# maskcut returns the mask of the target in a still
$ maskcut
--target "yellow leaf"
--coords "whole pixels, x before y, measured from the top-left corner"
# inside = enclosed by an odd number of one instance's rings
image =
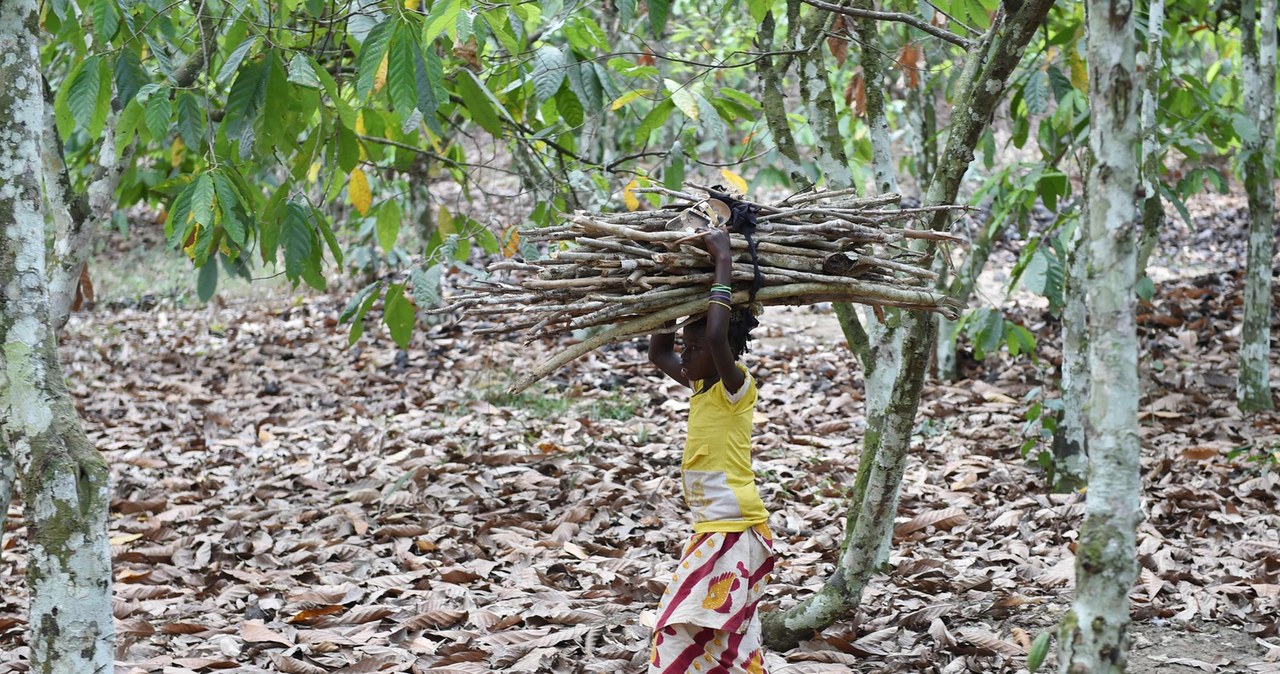
[[[421,0],[404,0],[404,8],[410,11],[417,11],[421,3]]]
[[[741,176],[727,169],[721,168],[721,175],[738,194],[745,195],[748,190],[748,184]]]
[[[612,102],[610,107],[611,111],[616,111],[633,101],[645,95],[652,93],[650,89],[637,89],[625,92]]]
[[[635,211],[639,206],[639,201],[633,191],[638,185],[637,180],[633,179],[624,187],[623,194],[624,203],[628,211]]]
[[[322,166],[321,162],[317,161],[310,166],[308,173],[308,182],[314,182],[318,179],[318,175],[320,170]]]
[[[176,168],[176,167],[180,166],[185,156],[186,147],[180,136],[176,137],[171,147],[171,166]]]
[[[141,538],[142,538],[142,534],[135,533],[131,534],[123,534],[112,537],[108,540],[110,545],[121,545],[132,542]]]
[[[520,237],[517,225],[512,225],[504,234],[505,243],[502,249],[503,256],[509,258],[515,256],[519,251]]]
[[[194,228],[186,243],[183,247],[183,251],[189,259],[194,260],[196,242],[199,238],[201,230],[201,225],[197,223]],[[188,220],[193,219],[195,213],[192,213]]]
[[[356,121],[356,126],[355,131],[358,136],[362,136],[367,135],[367,131],[362,110],[358,114]],[[367,160],[367,153],[363,141],[357,138],[358,154],[359,160],[363,161]]]
[[[363,216],[367,215],[371,205],[372,198],[371,191],[367,178],[361,169],[356,168],[350,173],[350,182],[348,188],[349,203]]]
[[[372,93],[377,94],[386,83],[388,71],[389,58],[389,54],[384,56],[376,72]]]

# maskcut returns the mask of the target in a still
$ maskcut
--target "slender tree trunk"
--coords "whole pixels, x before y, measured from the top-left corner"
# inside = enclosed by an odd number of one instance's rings
[[[8,512],[13,496],[13,490],[16,480],[16,469],[3,434],[0,431],[0,559],[3,555],[4,545],[4,533],[6,528]]]
[[[1159,170],[1162,164],[1162,155],[1159,150],[1159,138],[1156,112],[1159,98],[1159,88],[1164,15],[1164,0],[1150,0],[1148,15],[1148,45],[1145,53],[1143,95],[1141,110],[1142,130],[1142,180],[1145,190],[1142,211],[1142,229],[1138,251],[1137,272],[1140,277],[1144,276],[1150,257],[1158,242],[1160,229],[1164,219],[1163,205],[1159,190],[1160,183]]]
[[[934,334],[932,315],[901,311],[902,327],[887,333],[894,341],[879,340],[874,349],[889,348],[901,338],[896,372],[881,419],[869,418],[863,451],[875,457],[870,471],[866,471],[866,493],[845,546],[840,565],[821,591],[784,612],[764,616],[764,639],[772,649],[788,649],[856,609],[867,581],[878,567],[876,560],[881,545],[891,531],[904,466]],[[1019,5],[1003,5],[987,34],[969,55],[958,89],[956,112],[943,156],[926,192],[925,205],[940,205],[954,200],[977,143],[1004,93],[1008,78],[1021,59],[1022,53],[1052,5],[1054,0],[1026,0]],[[949,224],[948,214],[941,212],[929,225],[941,230]],[[1005,15],[1004,7],[1012,8],[1012,14]]]
[[[1272,261],[1275,250],[1274,153],[1277,47],[1276,7],[1277,0],[1244,0],[1241,25],[1244,36],[1242,56],[1244,71],[1244,115],[1258,123],[1258,130],[1244,138],[1244,170],[1250,217],[1244,308],[1237,391],[1239,408],[1245,412],[1275,409],[1269,379]],[[1261,5],[1261,46],[1256,33],[1259,1]]]
[[[1135,307],[1136,238],[1141,221],[1137,206],[1141,200],[1138,160],[1138,80],[1132,3],[1121,0],[1090,0],[1086,8],[1091,123],[1090,146],[1093,162],[1090,171],[1085,241],[1087,260],[1086,306],[1088,317],[1090,383],[1085,428],[1090,467],[1085,516],[1076,553],[1076,600],[1059,627],[1059,671],[1063,674],[1104,674],[1125,672],[1129,645],[1129,593],[1137,574],[1136,529],[1141,518],[1140,505],[1137,350]]]
[[[40,150],[44,106],[37,51],[37,6],[34,0],[4,0],[0,5],[0,81],[7,83],[0,95],[0,175],[0,303],[0,432],[22,481],[27,526],[32,538],[28,553],[27,578],[30,601],[29,638],[31,671],[43,674],[110,673],[113,667],[113,618],[111,608],[110,555],[107,537],[108,471],[104,460],[87,440],[62,377],[51,320],[46,276]]]
[[[1087,195],[1082,209],[1081,223],[1072,237],[1068,253],[1066,282],[1064,291],[1065,303],[1061,320],[1062,340],[1061,398],[1063,406],[1054,435],[1052,448],[1053,462],[1053,490],[1062,493],[1079,489],[1086,484],[1087,450],[1085,431],[1085,406],[1089,384],[1087,314],[1085,309],[1086,257],[1082,244],[1088,219],[1088,202]]]
[[[943,284],[940,276],[940,288],[950,296],[967,303],[976,286],[977,280],[989,258],[996,239],[1003,230],[1003,223],[991,222],[979,230],[978,234],[967,247],[964,260],[960,266],[952,275],[949,283]],[[936,369],[939,378],[953,381],[959,378],[957,351],[957,338],[956,331],[959,321],[952,321],[937,315],[938,333],[936,348]]]

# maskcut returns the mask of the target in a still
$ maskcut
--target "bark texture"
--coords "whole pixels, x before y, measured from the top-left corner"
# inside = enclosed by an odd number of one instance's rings
[[[1274,410],[1269,377],[1272,259],[1275,252],[1274,151],[1277,49],[1276,0],[1243,0],[1241,25],[1243,34],[1244,115],[1258,123],[1257,132],[1244,139],[1244,171],[1250,218],[1245,286],[1244,314],[1237,391],[1239,408],[1244,411]],[[1262,6],[1260,21],[1258,15],[1258,4]],[[1261,39],[1256,35],[1261,28]]]
[[[1082,211],[1081,224],[1072,238],[1067,261],[1068,267],[1064,293],[1065,305],[1062,316],[1063,363],[1061,372],[1062,410],[1053,440],[1053,490],[1060,493],[1077,490],[1086,484],[1087,448],[1085,434],[1085,406],[1089,379],[1088,354],[1087,314],[1085,308],[1085,253],[1083,249],[1084,224],[1088,219],[1088,202],[1086,197]]]
[[[1164,15],[1164,0],[1150,0],[1148,15],[1148,42],[1142,65],[1144,77],[1141,111],[1142,133],[1142,179],[1145,190],[1142,214],[1142,231],[1139,245],[1137,267],[1139,277],[1144,275],[1151,254],[1158,243],[1159,231],[1164,220],[1163,206],[1159,190],[1159,170],[1162,164],[1156,111],[1159,99],[1159,88]]]
[[[43,674],[85,674],[112,671],[113,620],[111,608],[110,557],[107,535],[108,488],[106,463],[86,439],[62,377],[50,315],[45,259],[44,225],[40,187],[43,96],[37,52],[37,7],[34,0],[0,1],[0,80],[7,83],[0,91],[0,375],[0,443],[6,444],[24,488],[26,526],[32,538],[28,553],[27,578],[30,601],[29,636],[31,671]]]
[[[1134,29],[1133,4],[1124,0],[1091,0],[1087,6],[1087,53],[1091,115],[1090,146],[1093,162],[1088,175],[1088,213],[1085,234],[1087,281],[1085,297],[1088,323],[1090,377],[1085,429],[1090,465],[1085,520],[1081,528],[1076,556],[1076,600],[1059,627],[1059,671],[1065,674],[1104,674],[1125,672],[1129,645],[1129,594],[1137,574],[1136,531],[1140,518],[1137,346],[1135,312],[1136,250],[1142,192],[1137,156],[1140,145],[1138,118],[1139,77],[1136,65],[1137,39]]]
[[[868,380],[868,429],[862,449],[873,467],[866,472],[866,492],[844,546],[841,563],[821,591],[784,612],[764,616],[764,639],[772,649],[788,649],[854,611],[860,602],[863,588],[878,566],[877,561],[882,544],[890,534],[906,456],[934,335],[932,316],[900,311],[901,327],[881,332],[873,348],[874,359],[896,364],[881,414],[871,415],[872,382]],[[1020,4],[1003,5],[987,34],[971,53],[959,82],[956,108],[946,146],[926,192],[925,205],[940,205],[954,200],[980,137],[1004,93],[1008,79],[1019,62],[1025,48],[1053,4],[1053,0],[1026,0]],[[929,223],[935,229],[942,230],[949,225],[948,215],[942,212]]]

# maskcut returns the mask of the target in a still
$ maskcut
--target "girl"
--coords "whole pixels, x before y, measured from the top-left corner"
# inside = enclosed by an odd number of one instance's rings
[[[728,233],[715,229],[702,240],[717,266],[705,319],[687,324],[683,332],[684,349],[677,357],[671,332],[650,336],[649,359],[669,377],[693,389],[682,469],[685,499],[694,516],[694,532],[659,605],[650,661],[649,674],[707,674],[711,672],[763,674],[765,668],[757,606],[774,563],[768,514],[758,494],[751,466],[750,438],[757,395],[755,383],[737,359],[745,350],[750,330],[758,324],[749,310],[730,308],[732,263]]]

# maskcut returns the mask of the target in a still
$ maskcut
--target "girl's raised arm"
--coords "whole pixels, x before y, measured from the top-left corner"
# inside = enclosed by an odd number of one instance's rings
[[[736,360],[728,339],[728,330],[731,317],[731,308],[726,296],[731,294],[732,270],[732,259],[729,235],[726,231],[716,229],[702,239],[704,246],[715,262],[715,280],[708,306],[705,334],[717,372],[726,392],[736,392],[740,390],[745,379],[743,372],[736,366]]]
[[[682,375],[680,358],[674,351],[675,336],[673,332],[662,332],[651,334],[649,344],[649,360],[668,376],[683,385],[690,386],[689,381]],[[676,322],[670,321],[666,327],[673,327]]]

